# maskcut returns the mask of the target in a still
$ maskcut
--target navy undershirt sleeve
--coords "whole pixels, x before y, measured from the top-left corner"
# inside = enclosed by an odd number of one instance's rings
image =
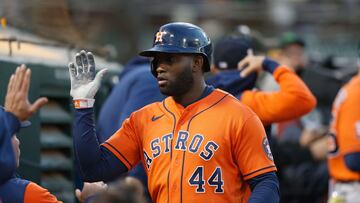
[[[345,163],[347,167],[351,170],[355,172],[360,172],[360,152],[356,152],[354,153],[346,154],[345,157]]]
[[[274,172],[270,172],[254,177],[247,182],[251,185],[250,186],[252,193],[248,201],[248,203],[277,203],[280,201],[279,188],[279,184],[278,179],[275,173]]]
[[[279,63],[278,63],[275,61],[271,59],[266,57],[263,62],[262,66],[264,70],[272,74],[273,74],[273,73],[277,68],[278,66],[279,68]]]
[[[0,184],[4,183],[5,182],[12,177],[16,169],[16,164],[14,152],[11,141],[13,135],[17,133],[19,131],[20,125],[20,121],[12,114],[8,112],[5,112],[4,109],[0,109]]]
[[[73,128],[74,140],[74,146],[76,159],[79,171],[84,181],[92,182],[97,181],[110,181],[115,179],[127,171],[126,166],[111,152],[104,147],[100,146],[96,134],[94,119],[94,112],[93,108],[89,108],[85,109],[75,109],[75,119]]]

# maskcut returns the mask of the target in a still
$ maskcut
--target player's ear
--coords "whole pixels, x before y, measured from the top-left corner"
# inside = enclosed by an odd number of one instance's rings
[[[202,56],[197,55],[193,57],[193,61],[192,68],[193,72],[196,72],[203,71],[202,69],[204,62],[204,60]]]

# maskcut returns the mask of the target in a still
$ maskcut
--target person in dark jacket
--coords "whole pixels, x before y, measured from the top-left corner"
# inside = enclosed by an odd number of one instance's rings
[[[112,91],[101,108],[97,124],[97,130],[100,141],[104,141],[114,134],[116,130],[120,128],[124,120],[129,117],[132,112],[138,110],[146,105],[157,101],[161,101],[164,97],[160,92],[158,88],[156,79],[152,75],[150,71],[150,60],[144,57],[137,56],[131,60],[126,64],[124,69],[119,76],[119,82],[114,87]]]
[[[0,172],[0,202],[18,203],[37,202],[59,202],[54,195],[50,194],[47,190],[30,181],[19,178],[15,175],[15,171],[19,164],[20,149],[19,146],[20,143],[15,134],[20,130],[20,127],[26,127],[31,124],[28,120],[37,110],[47,103],[47,98],[38,98],[32,105],[28,99],[28,94],[30,83],[31,70],[26,68],[25,65],[21,65],[11,77],[8,86],[4,108],[0,107],[0,118],[1,122],[0,131],[0,165],[1,163]]]
[[[30,69],[26,69],[25,65],[20,65],[22,66],[17,68],[15,73],[11,75],[8,85],[7,93],[5,99],[5,106],[4,108],[0,106],[0,174],[0,184],[8,180],[16,169],[16,161],[13,149],[11,144],[11,140],[14,134],[18,132],[21,126],[28,126],[30,122],[26,120],[31,117],[31,115],[47,102],[47,98],[41,98],[36,101],[32,104],[29,102],[27,97],[30,80],[30,76],[31,72]]]

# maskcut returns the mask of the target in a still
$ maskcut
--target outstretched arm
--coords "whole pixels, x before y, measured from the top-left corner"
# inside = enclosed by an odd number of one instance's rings
[[[316,99],[302,80],[292,71],[286,67],[279,65],[276,61],[260,56],[247,56],[244,60],[239,63],[239,67],[247,66],[242,72],[242,76],[245,76],[254,71],[258,71],[262,69],[272,74],[280,86],[280,90],[276,92],[246,91],[241,96],[240,100],[252,109],[260,118],[265,126],[274,122],[278,122],[297,118],[311,111],[316,105]]]
[[[89,52],[87,54],[84,50],[77,54],[76,55],[76,66],[72,63],[69,64],[69,69],[71,81],[71,89],[70,93],[73,98],[75,109],[75,118],[73,126],[75,156],[78,167],[83,179],[86,181],[91,182],[103,180],[104,181],[109,181],[114,179],[123,173],[127,171],[127,169],[121,161],[111,152],[104,147],[100,146],[96,134],[94,116],[93,105],[95,101],[94,97],[100,86],[101,79],[106,70],[106,69],[101,70],[95,75],[95,63],[93,55]]]

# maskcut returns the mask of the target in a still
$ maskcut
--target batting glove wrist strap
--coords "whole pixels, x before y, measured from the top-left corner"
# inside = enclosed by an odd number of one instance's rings
[[[95,100],[96,99],[90,99],[85,98],[81,99],[74,99],[73,102],[74,108],[78,109],[91,108],[94,106]]]

